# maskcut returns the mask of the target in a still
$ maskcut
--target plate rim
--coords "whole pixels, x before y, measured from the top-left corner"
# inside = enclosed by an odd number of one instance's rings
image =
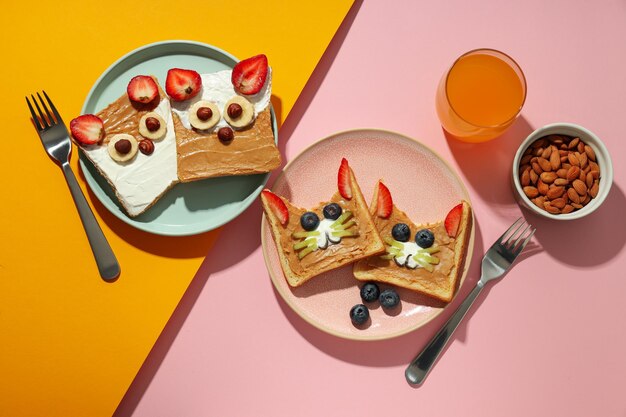
[[[153,230],[149,226],[153,222],[139,222],[130,217],[113,201],[114,207],[109,207],[109,203],[105,201],[94,191],[94,187],[104,192],[90,175],[84,175],[88,170],[82,148],[78,147],[78,163],[85,179],[86,184],[95,197],[105,208],[111,214],[131,227],[149,233],[162,236],[172,236],[176,237],[193,236],[214,230],[228,223],[236,218],[251,206],[267,183],[272,172],[258,175],[264,175],[258,187],[242,201],[241,207],[223,218],[222,220],[210,225],[202,224],[202,227],[190,228],[183,228],[183,230],[176,230],[179,226],[172,227],[165,230]],[[180,44],[204,48],[223,55],[236,62],[241,61],[232,54],[220,48],[210,44],[192,40],[174,39],[149,43],[129,51],[108,66],[96,80],[93,84],[82,105],[80,114],[85,114],[86,108],[100,84],[107,76],[126,60],[143,51],[149,49]],[[278,144],[278,129],[276,117],[273,107],[270,101],[270,113],[275,143]],[[246,199],[248,203],[243,203]]]
[[[284,280],[284,277],[277,277],[269,267],[268,256],[268,245],[264,231],[267,226],[266,214],[263,210],[261,225],[261,244],[264,262],[274,288],[280,295],[283,301],[303,320],[319,330],[342,339],[358,341],[378,341],[396,338],[414,331],[428,324],[449,308],[456,298],[467,277],[473,255],[475,243],[475,217],[474,212],[472,208],[472,226],[468,243],[468,248],[465,259],[463,273],[459,281],[458,287],[452,299],[442,308],[425,321],[414,326],[408,326],[402,330],[383,335],[347,334],[334,330],[312,319],[302,312],[284,293],[283,289],[276,283],[278,279]],[[283,177],[286,170],[306,153],[323,142],[337,136],[358,133],[380,133],[396,136],[410,142],[416,143],[430,151],[447,167],[457,180],[465,194],[471,207],[473,207],[468,188],[454,167],[436,151],[429,146],[420,141],[402,133],[393,130],[373,128],[353,128],[336,132],[317,140],[303,149],[285,165],[275,180],[272,186]]]

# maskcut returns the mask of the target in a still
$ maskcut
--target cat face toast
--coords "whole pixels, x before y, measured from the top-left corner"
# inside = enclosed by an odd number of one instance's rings
[[[355,263],[353,269],[354,276],[359,280],[384,282],[416,291],[446,302],[451,300],[457,287],[458,281],[463,272],[464,262],[472,225],[471,207],[468,202],[463,201],[449,212],[445,220],[427,224],[414,224],[407,215],[393,204],[390,192],[380,180],[376,187],[370,208],[377,228],[386,245],[387,253],[382,256],[373,256]]]
[[[122,206],[129,216],[134,217],[144,212],[157,202],[164,193],[178,182],[176,167],[176,143],[170,102],[154,76],[137,76],[129,84],[127,92],[95,115],[101,121],[103,132],[101,138],[93,143],[80,139],[80,121],[76,123],[82,116],[72,121],[72,135],[82,149],[84,154],[111,186]],[[147,102],[136,101],[131,99],[133,92],[133,84],[136,79],[149,83],[152,95],[144,95],[138,98]],[[147,130],[146,123],[151,124],[151,131]],[[153,130],[156,124],[160,126]]]
[[[338,176],[338,191],[326,202],[321,203],[309,211],[295,206],[286,199],[266,190],[261,193],[262,204],[274,238],[284,274],[290,286],[295,287],[300,286],[313,277],[322,273],[354,262],[359,259],[384,252],[384,245],[377,231],[353,172],[344,158],[341,164]]]
[[[263,56],[257,56],[240,62],[234,69],[200,75],[202,88],[199,94],[190,99],[180,101],[172,100],[178,155],[178,177],[181,182],[186,182],[214,177],[266,173],[280,166],[281,160],[280,153],[275,143],[270,108],[272,70],[267,65],[267,61],[259,62]],[[256,89],[250,90],[242,86],[241,79],[263,70],[264,76]],[[250,59],[255,66],[242,77],[237,76],[251,66]],[[258,81],[258,76],[253,78]],[[251,92],[255,94],[243,94]]]

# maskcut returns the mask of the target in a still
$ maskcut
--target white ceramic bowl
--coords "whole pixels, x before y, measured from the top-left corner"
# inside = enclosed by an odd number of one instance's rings
[[[578,125],[567,123],[554,123],[540,128],[531,133],[521,144],[516,153],[513,161],[512,170],[512,180],[515,196],[519,204],[541,216],[557,220],[572,220],[581,218],[595,211],[603,202],[606,198],[610,190],[613,180],[613,169],[611,159],[608,151],[602,141],[592,132]],[[532,143],[541,138],[551,134],[558,134],[579,137],[583,142],[587,144],[594,150],[596,157],[596,161],[600,169],[600,175],[599,190],[597,196],[581,209],[565,214],[552,214],[536,206],[525,194],[521,185],[518,173],[519,168],[519,164],[524,152]]]

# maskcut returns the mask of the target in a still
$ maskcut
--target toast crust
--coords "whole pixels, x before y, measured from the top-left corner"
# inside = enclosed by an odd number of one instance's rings
[[[310,211],[321,214],[324,206],[330,202],[334,202],[340,205],[344,211],[348,210],[353,211],[359,235],[355,237],[343,237],[340,243],[329,246],[325,249],[318,249],[300,259],[292,246],[300,240],[292,238],[292,233],[303,230],[300,224],[300,217],[307,210],[292,205],[287,199],[280,197],[288,208],[289,216],[288,223],[284,227],[272,211],[265,197],[261,195],[262,203],[277,249],[283,271],[288,283],[292,287],[298,287],[317,275],[352,263],[360,259],[384,252],[384,244],[378,233],[359,186],[353,173],[350,168],[350,179],[353,196],[350,200],[344,199],[338,192],[333,195],[330,201],[321,203]]]
[[[416,224],[411,221],[408,216],[394,205],[391,216],[386,220],[375,216],[374,220],[383,239],[391,236],[391,229],[395,223],[406,223],[410,228],[412,237],[419,230],[425,228],[431,230],[435,236],[435,242],[441,250],[433,256],[440,258],[440,263],[434,266],[434,271],[430,272],[422,268],[411,269],[399,266],[392,260],[386,260],[376,256],[355,262],[353,269],[354,276],[360,281],[375,281],[387,283],[422,293],[448,303],[453,297],[464,269],[465,256],[467,252],[472,225],[471,207],[467,201],[462,201],[463,207],[461,220],[458,235],[454,238],[449,238],[443,221],[425,224]],[[374,214],[376,210],[378,188],[377,186],[369,211]]]

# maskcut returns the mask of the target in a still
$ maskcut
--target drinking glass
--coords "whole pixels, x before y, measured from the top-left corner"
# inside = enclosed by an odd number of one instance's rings
[[[502,134],[518,117],[526,98],[526,80],[520,67],[511,57],[502,52],[492,49],[475,49],[460,56],[440,80],[436,96],[436,109],[443,128],[450,134],[458,139],[468,142],[482,142],[490,140]]]

